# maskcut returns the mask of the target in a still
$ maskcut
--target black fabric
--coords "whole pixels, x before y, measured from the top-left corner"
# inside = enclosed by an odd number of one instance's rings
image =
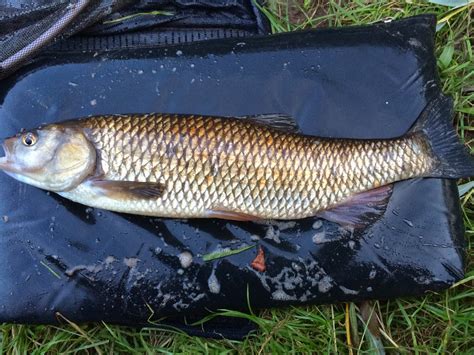
[[[59,49],[67,51],[91,51],[139,46],[178,43],[216,38],[239,37],[268,32],[268,25],[252,0],[203,1],[189,0],[168,1],[160,0],[87,0],[65,1],[21,0],[17,1],[7,0],[0,0],[0,79],[9,75],[26,63],[31,62],[42,51],[48,48]]]
[[[254,11],[255,7],[252,2],[247,0],[219,1],[212,2],[189,0],[174,1],[164,0],[157,0],[153,1],[142,1],[106,17],[103,22],[88,28],[85,33],[98,35],[119,33],[144,30],[160,26],[161,32],[163,31],[163,24],[176,28],[198,29],[214,27],[240,29],[254,32],[267,30],[261,20],[261,14]],[[159,10],[156,14],[152,12]]]
[[[122,11],[116,11],[101,22],[64,41],[59,42],[47,49],[54,52],[71,51],[81,52],[88,51],[114,50],[129,48],[136,48],[192,42],[213,39],[235,37],[245,37],[257,34],[264,34],[269,32],[269,25],[254,3],[249,0],[227,1],[218,1],[206,7],[207,2],[190,0],[174,1],[159,1],[143,1],[137,2],[132,6],[125,7]]]
[[[133,2],[133,0],[107,0],[101,1],[97,0],[55,1],[29,0],[16,1],[2,0],[0,4],[0,50],[0,79],[9,75],[26,63],[30,61],[47,46],[56,41],[67,37],[98,21],[115,11]]]
[[[209,310],[261,308],[407,296],[442,290],[463,277],[463,228],[455,181],[436,179],[419,179],[396,183],[386,213],[366,229],[350,233],[333,223],[313,218],[287,223],[262,224],[213,220],[178,220],[133,216],[91,209],[15,181],[2,173],[0,177],[0,216],[8,216],[0,226],[0,321],[24,323],[56,323],[56,311],[76,322],[105,321],[111,323],[143,326],[152,314],[155,320],[164,316],[194,315],[197,319]],[[83,54],[51,51],[2,82],[0,90],[0,132],[6,136],[42,123],[95,114],[138,112],[188,113],[237,116],[277,112],[294,116],[304,133],[328,137],[385,138],[402,135],[410,128],[428,102],[441,93],[433,54],[435,17],[422,16],[398,21],[363,27],[306,31],[279,35],[210,41],[163,47],[153,45],[133,50],[104,50]],[[230,321],[202,333],[197,326],[187,331],[213,336],[226,327],[225,337],[239,337],[242,325],[236,326]],[[236,249],[248,245],[256,246],[244,252],[209,262],[203,260],[204,255],[226,248]],[[261,273],[250,266],[261,246],[265,255],[266,271]],[[194,259],[189,267],[182,266],[179,255],[183,253],[191,253]]]

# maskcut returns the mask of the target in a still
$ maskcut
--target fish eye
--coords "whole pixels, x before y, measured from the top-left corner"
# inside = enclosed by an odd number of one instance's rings
[[[37,137],[35,133],[31,132],[29,132],[22,135],[22,141],[23,145],[28,146],[28,147],[31,146],[35,145],[37,141]]]

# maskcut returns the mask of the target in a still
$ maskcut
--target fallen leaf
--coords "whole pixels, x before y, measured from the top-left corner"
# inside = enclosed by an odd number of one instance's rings
[[[259,249],[257,255],[253,261],[251,263],[252,268],[260,272],[264,272],[266,269],[264,252],[261,246]]]

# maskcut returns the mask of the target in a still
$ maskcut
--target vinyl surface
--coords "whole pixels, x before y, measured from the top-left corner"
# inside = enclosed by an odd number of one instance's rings
[[[385,214],[365,230],[348,233],[335,224],[314,218],[287,223],[260,224],[217,220],[177,220],[132,216],[88,208],[15,181],[0,173],[0,216],[8,216],[0,224],[0,322],[56,323],[56,311],[77,322],[103,320],[111,323],[144,324],[150,316],[150,306],[156,316],[201,313],[208,309],[246,309],[249,302],[253,308],[372,299],[383,299],[420,294],[445,288],[463,276],[463,228],[455,182],[441,179],[420,179],[397,183]],[[0,131],[3,137],[43,123],[96,114],[154,112],[236,115],[267,113],[286,113],[295,117],[304,133],[327,137],[384,138],[399,136],[408,130],[430,99],[440,94],[433,51],[434,17],[422,16],[391,23],[334,30],[318,30],[261,37],[209,41],[163,48],[141,48],[136,50],[99,52],[94,56],[51,52],[2,82],[0,88]],[[238,254],[207,262],[202,257],[219,249],[235,249],[252,245],[256,247]],[[261,246],[265,255],[266,271],[261,273],[250,266]],[[181,260],[192,255],[190,266]]]

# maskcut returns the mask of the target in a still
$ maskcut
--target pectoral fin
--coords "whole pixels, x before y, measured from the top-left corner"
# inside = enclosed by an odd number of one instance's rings
[[[112,199],[153,199],[160,198],[163,194],[165,186],[161,183],[145,182],[123,181],[102,180],[98,179],[93,179],[87,182],[97,192]]]
[[[384,213],[392,192],[392,185],[388,185],[357,194],[349,198],[345,201],[338,205],[323,211],[318,212],[316,216],[339,224],[346,227],[357,228],[361,228],[373,223],[375,218],[379,218]]]

